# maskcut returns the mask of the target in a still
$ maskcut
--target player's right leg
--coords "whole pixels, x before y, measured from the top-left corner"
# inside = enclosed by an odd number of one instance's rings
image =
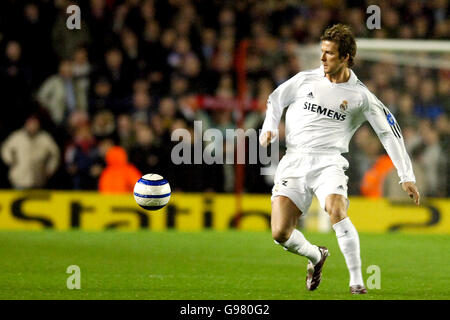
[[[300,217],[302,213],[292,201],[288,197],[279,195],[273,198],[272,203],[271,224],[271,228],[273,239],[279,243],[283,243],[288,240],[296,226],[297,222]]]
[[[315,266],[321,260],[322,256],[321,252],[317,246],[311,244],[300,231],[296,229],[298,219],[302,213],[292,201],[287,196],[277,196],[273,198],[272,203],[271,224],[272,236],[276,243],[284,247],[284,249],[299,255],[307,257]]]
[[[316,289],[320,282],[322,271],[322,267],[328,254],[328,250],[323,247],[318,247],[310,243],[299,230],[296,229],[298,219],[303,212],[307,212],[311,203],[313,194],[311,189],[307,187],[306,173],[308,170],[309,159],[286,154],[279,163],[275,177],[275,182],[272,192],[272,197],[271,228],[274,241],[279,244],[286,250],[299,255],[304,256],[310,261],[308,263],[306,285],[309,291]]]

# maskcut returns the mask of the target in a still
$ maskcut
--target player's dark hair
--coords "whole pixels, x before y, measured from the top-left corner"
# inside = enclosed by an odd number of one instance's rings
[[[349,55],[348,63],[348,67],[352,67],[354,64],[353,60],[356,54],[356,43],[355,38],[349,26],[342,24],[337,24],[326,29],[320,39],[321,40],[326,40],[334,42],[338,44],[339,58],[345,57]]]

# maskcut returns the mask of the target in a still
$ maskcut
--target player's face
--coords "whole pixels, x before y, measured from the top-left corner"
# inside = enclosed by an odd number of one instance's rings
[[[321,44],[321,59],[325,74],[333,75],[339,72],[343,69],[342,68],[346,67],[347,60],[345,57],[339,58],[338,44],[334,42],[326,40],[323,40]]]

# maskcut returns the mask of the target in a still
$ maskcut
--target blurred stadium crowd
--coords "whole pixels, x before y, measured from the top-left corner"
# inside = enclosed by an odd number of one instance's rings
[[[169,136],[176,127],[192,130],[194,120],[203,120],[203,129],[214,127],[223,130],[237,127],[236,97],[242,95],[239,79],[244,65],[246,98],[253,102],[244,115],[243,127],[259,129],[263,123],[266,98],[277,86],[301,70],[302,66],[295,52],[298,44],[317,43],[324,28],[338,22],[350,24],[357,37],[449,40],[450,29],[448,1],[340,1],[242,0],[226,1],[204,0],[158,0],[24,1],[2,0],[0,4],[0,91],[3,114],[0,120],[0,135],[3,161],[0,167],[0,187],[96,190],[104,168],[109,164],[106,155],[111,146],[120,146],[127,152],[128,161],[142,173],[159,173],[168,178],[174,190],[230,192],[234,190],[234,165],[173,165],[169,157],[173,144]],[[408,152],[412,155],[419,186],[426,196],[449,197],[449,153],[450,71],[357,61],[356,57],[355,73],[393,112],[402,128]],[[399,191],[397,175],[378,140],[368,125],[357,132],[346,156],[349,160],[349,194],[369,196],[394,195]],[[259,165],[245,165],[245,192],[269,192],[272,184],[259,174]],[[383,28],[369,31],[366,26],[366,7],[372,4],[380,5]],[[68,30],[66,7],[75,3],[81,7],[81,30]],[[246,55],[242,56],[242,43],[247,43]]]

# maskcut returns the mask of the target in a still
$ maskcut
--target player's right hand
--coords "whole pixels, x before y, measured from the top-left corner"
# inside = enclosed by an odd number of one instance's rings
[[[270,131],[267,131],[262,134],[261,134],[259,138],[259,143],[260,141],[261,146],[266,147],[269,145],[274,135],[274,133]]]

